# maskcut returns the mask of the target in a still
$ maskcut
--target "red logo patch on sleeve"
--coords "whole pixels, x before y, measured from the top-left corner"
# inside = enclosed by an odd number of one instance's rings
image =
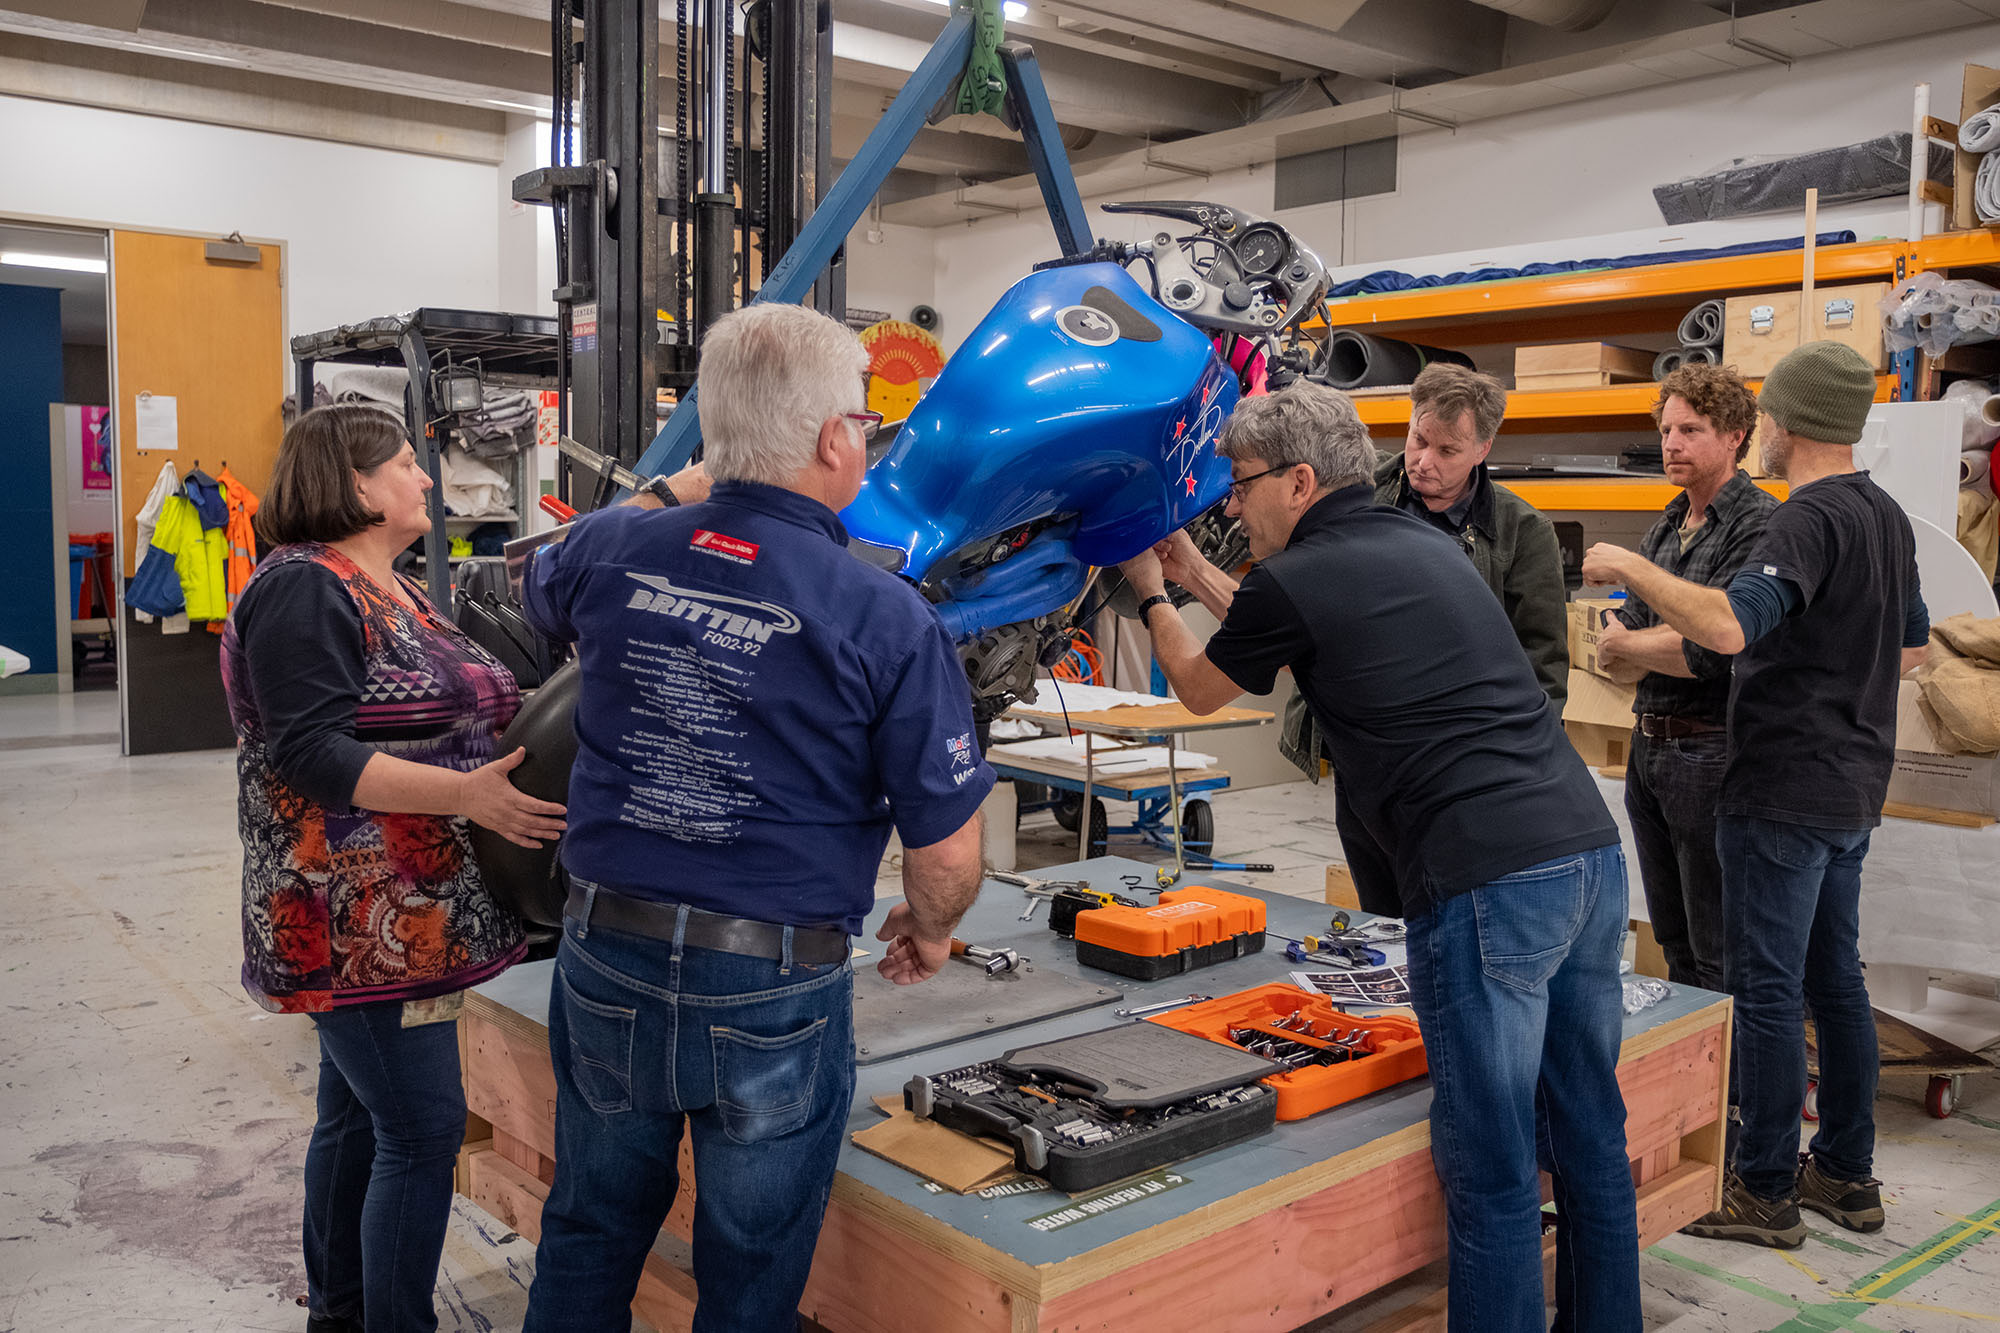
[[[704,529],[695,531],[690,543],[691,547],[743,565],[755,564],[760,547],[756,544]]]

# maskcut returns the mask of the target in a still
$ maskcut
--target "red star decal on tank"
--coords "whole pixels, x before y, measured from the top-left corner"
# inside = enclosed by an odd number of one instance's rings
[[[1191,474],[1184,479],[1187,495],[1192,496],[1196,490],[1196,480]]]
[[[1185,431],[1186,424],[1186,418],[1184,416],[1177,420],[1174,430],[1174,436],[1176,440],[1180,439]]]

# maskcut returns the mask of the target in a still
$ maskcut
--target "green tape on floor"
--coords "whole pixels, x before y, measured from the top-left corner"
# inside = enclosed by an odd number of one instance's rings
[[[1886,1301],[1995,1234],[2000,1222],[2000,1199],[1969,1217],[1950,1224],[1850,1286],[1851,1295]],[[1875,1309],[1875,1301],[1847,1299],[1811,1306],[1801,1306],[1796,1316],[1768,1333],[1826,1333],[1831,1330],[1871,1328],[1858,1322]]]
[[[1795,1298],[1752,1280],[1666,1249],[1662,1245],[1656,1244],[1642,1253],[1660,1258],[1677,1267],[1715,1280],[1757,1297],[1791,1310],[1800,1310],[1801,1302]]]

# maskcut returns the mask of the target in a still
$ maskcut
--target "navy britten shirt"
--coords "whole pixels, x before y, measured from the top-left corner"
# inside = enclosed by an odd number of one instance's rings
[[[907,846],[928,846],[955,832],[972,816],[996,780],[979,755],[963,669],[931,606],[904,581],[849,556],[838,516],[815,500],[773,486],[718,482],[708,502],[662,510],[618,506],[581,519],[564,542],[541,549],[527,573],[524,601],[529,620],[546,635],[577,644],[582,676],[563,863],[572,874],[633,897],[783,924],[838,924],[853,935],[874,903],[874,879],[892,824]]]

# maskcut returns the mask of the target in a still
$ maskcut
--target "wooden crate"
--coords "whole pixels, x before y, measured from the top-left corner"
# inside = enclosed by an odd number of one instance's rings
[[[1981,156],[1958,147],[1955,151],[1954,191],[1951,214],[1953,228],[1960,230],[1988,227],[2000,227],[2000,223],[1980,223],[1974,210],[1974,181]],[[1963,124],[1975,114],[2000,103],[2000,70],[1968,63],[1964,68],[1959,124]]]
[[[1887,283],[1870,283],[1815,289],[1811,325],[1800,334],[1800,291],[1790,291],[1727,298],[1723,362],[1748,379],[1766,375],[1782,357],[1804,342],[1827,340],[1841,342],[1855,349],[1878,375],[1888,370],[1888,352],[1883,340],[1880,304],[1889,289]]]
[[[1653,352],[1594,341],[1521,347],[1515,353],[1515,386],[1517,390],[1546,390],[1600,387],[1615,383],[1652,381]]]

